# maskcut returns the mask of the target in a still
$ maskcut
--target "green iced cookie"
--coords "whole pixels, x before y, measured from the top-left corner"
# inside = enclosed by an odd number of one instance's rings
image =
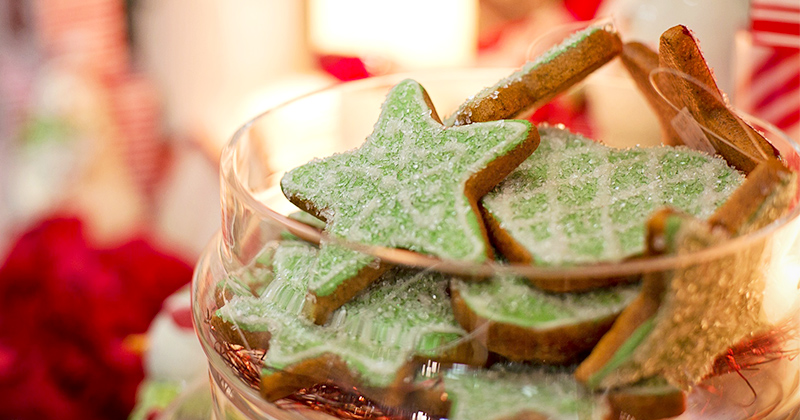
[[[364,244],[406,249],[447,259],[482,262],[492,256],[477,209],[477,200],[533,152],[538,142],[538,134],[527,121],[507,120],[445,128],[441,123],[424,89],[414,80],[405,80],[394,87],[387,96],[373,132],[360,148],[309,162],[287,173],[281,180],[282,190],[290,201],[327,222],[326,231],[330,236]],[[326,251],[328,244],[323,244],[320,258],[336,260],[321,263],[315,279],[310,285],[310,294],[324,302],[325,309],[317,322],[348,300],[380,274],[381,269],[364,276],[362,269],[374,263],[367,257],[355,264],[340,264],[346,253]],[[363,278],[351,284],[346,282],[355,273]]]
[[[515,361],[530,360],[554,364],[564,364],[573,362],[590,350],[610,327],[616,316],[638,295],[638,285],[625,285],[582,293],[547,293],[533,287],[524,279],[505,277],[496,277],[487,281],[476,283],[472,282],[454,281],[451,286],[453,306],[457,319],[465,329],[479,334],[485,341],[485,345],[489,350]]]
[[[548,266],[559,266],[618,261],[641,254],[644,250],[645,222],[654,209],[668,206],[702,218],[710,216],[744,180],[744,176],[726,164],[724,160],[685,148],[666,147],[614,149],[568,131],[554,127],[541,127],[540,131],[541,143],[537,151],[482,200],[491,236],[501,252],[513,261]]]
[[[451,420],[508,420],[512,419],[559,420],[598,420],[632,418],[653,420],[674,417],[685,411],[686,399],[685,394],[659,378],[650,378],[632,386],[618,389],[605,393],[591,393],[573,378],[568,370],[512,363],[496,364],[488,370],[464,368],[450,369],[444,373],[444,387],[450,412],[445,416]]]
[[[488,370],[454,369],[445,373],[444,380],[447,397],[451,403],[450,412],[447,418],[451,420],[491,420],[528,419],[570,420],[579,419],[604,419],[609,410],[601,397],[588,393],[568,372],[525,365],[510,364],[496,366]]]
[[[675,386],[687,389],[711,372],[715,359],[740,340],[749,339],[752,333],[767,327],[764,312],[764,291],[767,283],[763,260],[768,253],[759,241],[743,243],[732,252],[662,272],[651,273],[644,276],[642,294],[626,308],[610,330],[577,369],[575,377],[593,388],[626,385],[643,377],[662,376]],[[775,159],[768,159],[758,165],[749,175],[742,186],[707,221],[666,210],[659,211],[648,221],[649,255],[683,255],[697,252],[766,226],[782,217],[791,207],[799,176]]]
[[[444,121],[447,126],[456,126],[523,116],[548,102],[557,95],[563,93],[597,69],[613,59],[622,49],[622,42],[612,25],[592,25],[571,35],[560,43],[524,65],[518,70],[469,98],[450,116]]]
[[[389,388],[414,357],[428,358],[453,357],[460,362],[469,362],[454,352],[465,341],[466,332],[455,322],[446,288],[449,280],[439,274],[397,269],[387,272],[381,279],[336,312],[326,326],[315,325],[302,316],[309,276],[317,257],[317,248],[304,242],[285,241],[274,253],[274,278],[260,297],[235,296],[216,313],[219,318],[243,331],[261,331],[270,333],[269,348],[263,361],[265,368],[261,391],[271,399],[282,397],[298,389],[290,389],[293,379],[272,377],[312,366],[312,372],[305,375],[317,382],[349,380],[367,387]]]

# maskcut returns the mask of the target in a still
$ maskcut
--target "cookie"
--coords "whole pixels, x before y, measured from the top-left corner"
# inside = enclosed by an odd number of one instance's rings
[[[566,371],[520,364],[498,364],[487,370],[452,370],[444,374],[444,385],[450,408],[447,418],[453,420],[500,420],[523,419],[539,420],[582,419],[605,419],[610,411],[602,396],[588,393]]]
[[[399,269],[391,270],[361,294],[337,311],[330,323],[324,326],[315,325],[302,316],[309,276],[319,253],[315,246],[298,241],[283,241],[274,256],[274,278],[260,297],[235,296],[217,312],[216,317],[239,330],[251,334],[263,333],[269,335],[268,350],[262,360],[264,369],[260,386],[262,395],[272,402],[306,387],[321,383],[332,383],[342,387],[356,387],[380,404],[400,405],[411,391],[406,380],[423,360],[436,360],[441,362],[482,363],[485,358],[485,350],[471,342],[454,318],[447,294],[448,279],[441,274]]]
[[[588,353],[601,337],[611,326],[615,318],[638,294],[638,285],[629,285],[583,293],[567,293],[553,294],[544,292],[532,287],[526,279],[506,277],[496,277],[482,282],[468,282],[454,280],[451,285],[451,295],[455,317],[463,327],[483,343],[488,350],[501,355],[512,361],[533,361],[551,364],[566,364],[574,362]]]
[[[671,123],[678,113],[660,94],[651,81],[651,74],[660,67],[659,57],[657,53],[645,44],[638,42],[627,42],[623,46],[619,56],[621,61],[639,90],[642,94],[658,119],[662,135],[662,143],[667,145],[676,146],[683,145],[684,142]]]
[[[638,420],[656,420],[676,417],[686,411],[687,401],[687,393],[667,383],[662,378],[656,377],[645,380],[633,385],[608,391],[606,399],[611,410],[608,419],[627,419],[632,418]]]
[[[606,393],[590,393],[575,381],[568,370],[513,363],[501,363],[487,370],[462,369],[444,372],[444,387],[450,407],[446,418],[454,420],[500,420],[523,419],[543,420],[574,419],[594,419],[615,420],[622,419],[655,420],[675,417],[686,410],[686,394],[658,379],[643,381],[634,386],[610,391]]]
[[[320,244],[320,251],[310,275],[304,315],[319,325],[323,325],[328,321],[331,314],[358,293],[370,285],[390,268],[389,264],[384,263],[370,255],[357,251],[323,238]]]
[[[758,328],[761,293],[765,275],[759,267],[763,244],[757,242],[721,259],[674,270],[650,274],[644,278],[642,293],[622,313],[609,331],[577,369],[576,375],[580,381],[597,387],[607,375],[616,372],[616,380],[606,380],[607,385],[617,384],[627,375],[629,379],[637,376],[637,368],[648,369],[644,374],[654,374],[658,369],[674,383],[686,386],[703,377],[715,357],[740,338]],[[794,205],[792,198],[797,190],[798,175],[773,158],[760,164],[726,202],[705,222],[665,209],[656,213],[648,222],[648,253],[654,255],[685,253],[760,229],[779,219]],[[714,347],[686,350],[686,354],[697,355],[693,360],[670,360],[678,350],[663,346],[671,337],[695,334],[698,341]],[[687,366],[686,372],[675,372],[668,366],[670,361],[679,366]],[[696,330],[704,322],[717,326],[717,330]],[[647,354],[659,345],[674,353],[664,353],[662,349]],[[713,321],[717,316],[727,322]],[[730,308],[737,308],[734,314],[729,314]],[[683,321],[675,324],[675,318]]]
[[[325,222],[304,211],[297,211],[289,214],[288,216],[290,219],[298,221],[318,230],[323,230],[325,227]]]
[[[281,187],[286,197],[300,208],[326,221],[326,232],[333,240],[321,245],[319,269],[310,289],[310,299],[316,306],[314,318],[319,322],[373,281],[384,269],[369,257],[363,257],[343,268],[339,263],[357,255],[330,246],[340,239],[364,244],[406,249],[445,259],[460,260],[480,263],[491,259],[493,254],[477,209],[477,200],[504,178],[510,171],[531,154],[538,144],[538,134],[526,120],[502,120],[457,127],[443,127],[423,87],[414,80],[405,80],[396,85],[388,94],[373,132],[360,148],[313,161],[289,171],[281,180]]]
[[[523,117],[573,86],[594,71],[611,60],[620,52],[622,43],[615,29],[609,25],[593,25],[572,35],[534,60],[527,63],[517,71],[470,98],[445,120],[445,124],[451,126],[459,126],[478,122],[491,121],[509,118]]]
[[[757,242],[711,261],[701,261],[672,270],[647,276],[641,297],[626,309],[584,362],[577,368],[576,377],[590,387],[610,388],[635,382],[643,377],[661,376],[677,387],[688,389],[709,374],[716,358],[736,343],[753,333],[769,327],[764,318],[762,304],[766,275],[762,269],[765,249],[763,243]],[[698,251],[730,240],[730,235],[723,229],[685,215],[673,214],[661,214],[654,218],[653,233],[655,250],[677,255]]]
[[[736,189],[729,199],[709,219],[709,223],[723,228],[731,234],[735,236],[743,235],[762,228],[780,218],[792,205],[798,186],[798,174],[788,168],[776,158],[769,158],[758,165],[748,176],[742,185]]]
[[[659,46],[659,65],[676,73],[665,72],[655,76],[656,83],[662,88],[666,98],[677,111],[685,110],[703,127],[710,131],[701,133],[719,154],[727,160],[729,164],[746,173],[750,172],[762,161],[768,158],[777,156],[777,150],[757,131],[748,124],[732,110],[717,85],[712,72],[704,58],[696,40],[690,30],[679,24],[662,33]]]
[[[234,273],[230,273],[226,279],[217,283],[215,293],[215,303],[217,307],[221,307],[234,296],[258,296],[272,279],[272,258],[277,244],[271,243],[263,247],[255,257],[246,270],[239,270]]]
[[[540,147],[531,156],[482,199],[481,204],[492,241],[500,252],[511,261],[544,266],[571,266],[583,264],[613,263],[641,255],[645,249],[645,225],[649,214],[657,208],[668,206],[702,217],[709,217],[744,180],[743,176],[720,159],[685,148],[668,147],[613,149],[579,135],[557,127],[540,127]],[[574,281],[568,286],[558,281],[538,280],[536,286],[553,291],[573,290],[594,287],[595,283]]]

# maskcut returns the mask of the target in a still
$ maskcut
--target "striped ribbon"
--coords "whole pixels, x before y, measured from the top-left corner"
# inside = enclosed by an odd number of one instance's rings
[[[131,59],[127,44],[127,28],[124,0],[38,0],[34,3],[38,36],[50,57],[72,56],[74,61],[79,61],[83,71],[102,78],[115,77],[125,73],[130,66]]]
[[[750,12],[750,31],[752,44],[750,62],[751,68],[746,101],[748,111],[782,129],[797,139],[800,134],[800,0],[752,0]]]
[[[755,44],[773,47],[785,47],[793,49],[800,49],[800,0],[753,0],[751,4],[750,17],[750,27],[753,34],[753,40]]]

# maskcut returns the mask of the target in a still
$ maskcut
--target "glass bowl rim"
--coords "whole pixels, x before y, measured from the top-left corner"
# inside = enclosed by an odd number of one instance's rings
[[[389,263],[435,270],[451,274],[484,277],[500,274],[510,274],[535,279],[567,279],[613,277],[620,277],[665,270],[711,260],[727,255],[747,245],[766,238],[800,216],[800,204],[795,203],[788,213],[764,227],[754,231],[689,254],[675,255],[644,256],[616,262],[553,267],[491,261],[479,263],[442,259],[401,249],[359,244],[330,237],[302,223],[279,213],[261,201],[242,183],[236,163],[240,144],[249,129],[260,120],[273,112],[311,97],[332,92],[391,86],[407,78],[429,77],[433,80],[453,79],[454,75],[472,78],[485,74],[494,75],[504,70],[514,71],[510,68],[482,67],[480,68],[438,69],[404,73],[397,73],[338,83],[313,91],[268,108],[245,123],[234,133],[223,149],[220,156],[220,170],[221,180],[232,193],[259,216],[313,240],[325,239],[371,255]],[[747,121],[754,122],[782,138],[794,152],[800,155],[800,144],[772,124],[737,110],[737,114]],[[269,176],[281,176],[281,172]]]

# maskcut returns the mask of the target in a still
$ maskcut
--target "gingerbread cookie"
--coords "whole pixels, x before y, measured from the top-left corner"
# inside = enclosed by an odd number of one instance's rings
[[[222,306],[234,296],[257,296],[261,294],[266,286],[272,281],[272,261],[273,255],[277,246],[277,242],[272,242],[263,247],[258,253],[251,263],[247,270],[240,270],[235,273],[231,273],[225,280],[218,283],[215,293],[215,300],[218,307]]]
[[[520,419],[543,420],[590,419],[605,419],[610,410],[601,396],[584,392],[579,384],[566,371],[520,364],[501,364],[486,370],[455,370],[444,373],[444,382],[447,398],[451,405],[447,418],[453,420],[501,420]]]
[[[322,244],[316,278],[310,285],[310,300],[315,306],[312,314],[318,323],[375,279],[385,269],[371,258],[334,244],[339,239],[365,244],[406,249],[442,258],[478,262],[488,261],[493,256],[477,208],[477,200],[504,178],[510,171],[531,154],[538,144],[538,134],[527,121],[505,120],[447,128],[442,125],[423,87],[413,80],[405,80],[393,88],[388,95],[373,132],[360,148],[307,163],[287,173],[281,180],[282,190],[288,199],[302,209],[326,221],[326,232],[334,240]]]
[[[780,218],[792,205],[798,186],[798,174],[792,171],[775,158],[771,158],[762,162],[750,173],[745,181],[717,211],[708,220],[713,225],[723,227],[732,235],[737,236],[760,229]]]
[[[445,121],[446,125],[453,126],[524,116],[574,85],[591,73],[612,59],[620,52],[622,44],[614,28],[609,25],[594,25],[575,33],[534,60],[527,63],[520,69],[494,85],[486,88],[465,102]]]
[[[686,386],[704,377],[717,355],[739,339],[760,326],[761,299],[765,275],[760,267],[763,250],[758,242],[720,259],[681,268],[667,273],[661,272],[650,274],[644,278],[642,292],[631,305],[627,307],[576,372],[577,378],[591,386],[620,384],[642,376],[663,375],[674,384]],[[658,211],[648,222],[648,254],[656,255],[692,252],[766,226],[782,217],[794,204],[790,201],[797,189],[798,176],[776,160],[770,159],[760,164],[730,198],[705,222],[667,210]],[[675,360],[677,350],[665,344],[674,339],[686,343],[693,341],[680,338],[694,333],[707,346],[684,350],[685,359]],[[699,330],[695,327],[704,323],[715,325],[715,329]],[[681,373],[674,370],[676,366],[681,366]],[[734,315],[727,312],[736,307]],[[676,324],[675,319],[684,320]]]
[[[502,363],[485,370],[464,369],[444,372],[444,386],[450,406],[446,418],[454,420],[503,420],[518,419],[547,420],[599,419],[610,420],[624,419],[653,420],[675,417],[685,410],[686,398],[684,393],[656,378],[638,383],[634,386],[613,390],[606,393],[590,393],[583,389],[581,384],[575,381],[568,370],[512,363]]]
[[[606,399],[611,410],[608,419],[619,419],[656,420],[676,417],[686,411],[687,401],[687,393],[669,384],[663,378],[655,377],[643,380],[633,385],[608,391]]]
[[[743,181],[744,177],[721,160],[686,148],[659,147],[649,148],[613,149],[584,137],[556,127],[540,127],[540,148],[481,200],[493,243],[511,261],[548,266],[563,266],[619,261],[642,254],[645,248],[645,222],[652,211],[662,206],[670,206],[701,217],[709,217]],[[552,290],[552,286],[543,283],[538,286]]]
[[[638,285],[629,285],[583,293],[549,294],[532,287],[526,279],[503,277],[496,277],[486,281],[469,283],[457,280],[451,284],[452,303],[456,318],[465,329],[476,335],[476,339],[485,343],[486,348],[513,361],[529,360],[552,364],[567,364],[575,361],[588,352],[611,326],[616,317],[638,293]]]
[[[396,269],[385,274],[381,279],[336,312],[331,322],[324,326],[315,325],[302,316],[309,281],[318,253],[315,246],[298,241],[283,241],[274,256],[274,278],[260,297],[235,296],[217,312],[216,318],[246,334],[268,334],[267,352],[262,361],[265,367],[261,383],[262,394],[271,401],[284,397],[304,387],[329,382],[345,387],[356,386],[383,404],[400,404],[404,394],[409,392],[405,380],[419,360],[466,363],[482,363],[486,353],[466,338],[467,334],[455,321],[447,294],[448,279],[439,274]]]
[[[692,147],[711,148],[727,160],[729,164],[745,173],[749,173],[763,160],[776,156],[777,152],[765,138],[748,124],[731,109],[723,93],[719,90],[712,72],[704,58],[696,40],[689,29],[681,24],[664,31],[661,37],[658,54],[658,68],[654,68],[653,55],[644,44],[632,44],[623,49],[622,60],[625,65],[659,117],[667,141],[672,144],[686,144]]]
[[[717,260],[682,267],[667,273],[657,273],[646,277],[642,296],[622,314],[609,332],[576,371],[576,377],[592,388],[612,388],[630,384],[647,377],[661,376],[672,384],[686,390],[707,375],[716,357],[748,334],[766,326],[761,314],[760,296],[763,290],[763,274],[759,273],[760,250],[745,249],[741,252],[722,257]],[[708,223],[689,216],[668,212],[658,214],[651,225],[654,250],[669,254],[696,252],[729,240],[730,236],[722,230],[712,228]]]
[[[660,40],[659,55],[661,66],[690,76],[693,80],[688,80],[682,77],[672,78],[676,95],[668,97],[669,101],[679,109],[686,107],[700,124],[710,130],[713,135],[706,134],[707,139],[714,147],[731,165],[748,174],[760,161],[777,156],[777,151],[758,131],[754,129],[733,111],[722,93],[716,85],[713,74],[703,56],[696,40],[689,29],[679,24],[663,33]],[[696,81],[703,85],[699,87]]]

